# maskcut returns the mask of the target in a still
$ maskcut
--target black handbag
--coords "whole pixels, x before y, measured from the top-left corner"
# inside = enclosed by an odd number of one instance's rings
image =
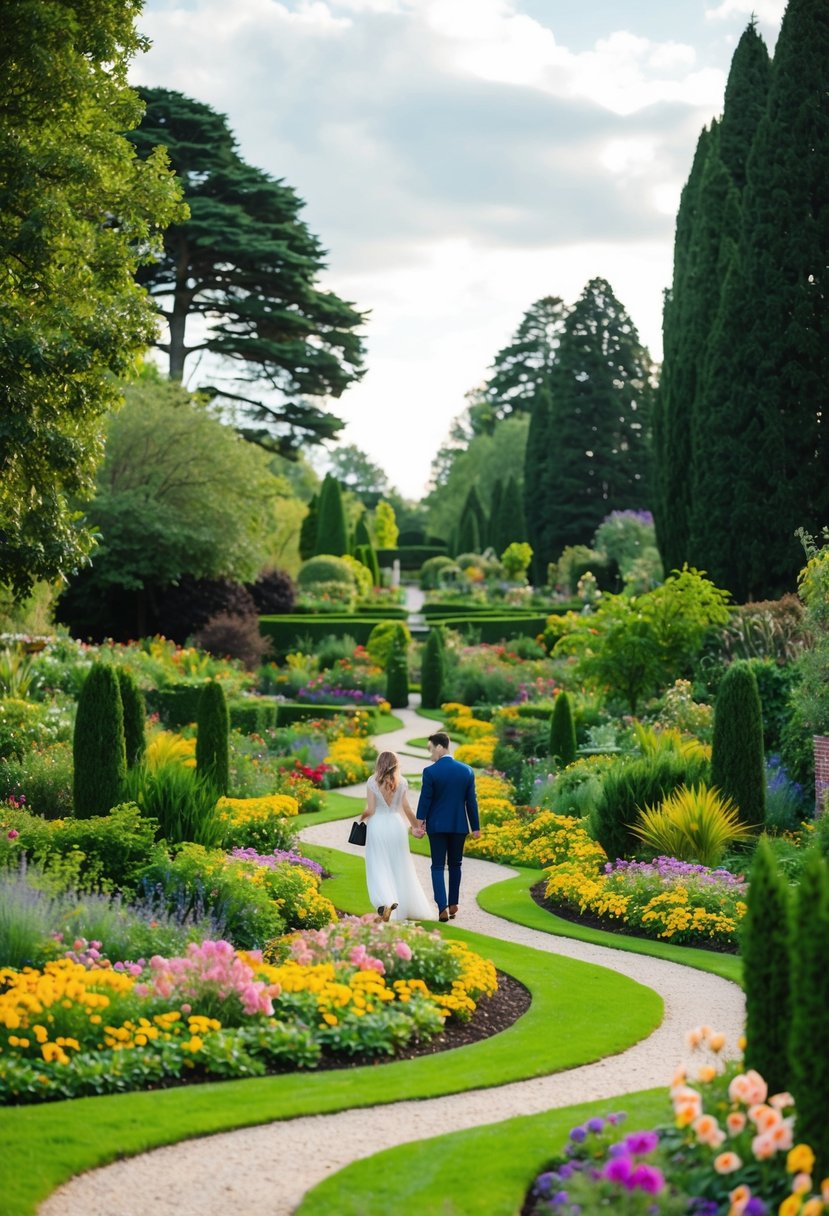
[[[348,839],[348,843],[365,847],[367,835],[367,827],[366,823],[358,820],[353,822],[351,828]]]

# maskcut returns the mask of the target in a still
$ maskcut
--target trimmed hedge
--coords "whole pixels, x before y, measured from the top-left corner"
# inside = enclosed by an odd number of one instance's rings
[[[167,686],[163,688],[149,690],[144,694],[149,713],[157,713],[163,726],[174,730],[195,722],[198,715],[198,705],[202,684],[182,683]]]
[[[316,642],[327,636],[350,636],[358,643],[364,645],[377,622],[377,617],[336,614],[316,616],[303,616],[296,614],[271,615],[259,617],[260,632],[271,640],[274,653],[278,656],[294,650],[299,639],[309,637]]]
[[[539,616],[484,616],[480,617],[468,616],[460,616],[444,618],[441,623],[447,628],[465,634],[474,632],[482,643],[493,643],[523,636],[534,637],[543,632],[546,625],[547,615]]]
[[[328,718],[340,715],[350,715],[358,712],[367,712],[371,718],[375,713],[374,707],[360,707],[349,705],[308,704],[291,702],[277,704],[277,725],[281,727],[290,725],[298,721],[302,721],[313,718]]]
[[[277,704],[271,699],[255,697],[247,697],[243,699],[232,700],[228,704],[230,726],[246,734],[261,734],[277,725]]]
[[[493,617],[502,618],[507,617],[520,619],[530,617],[537,617],[542,610],[537,608],[501,607],[485,604],[471,604],[461,599],[451,601],[426,603],[420,611],[428,619],[439,619],[453,617]],[[571,610],[581,611],[582,606],[581,601],[564,601],[543,609],[545,621],[551,615],[562,615]]]

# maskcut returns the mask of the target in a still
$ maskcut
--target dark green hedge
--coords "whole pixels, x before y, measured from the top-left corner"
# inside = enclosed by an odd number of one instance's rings
[[[426,603],[420,611],[429,620],[442,620],[449,617],[517,617],[537,617],[542,610],[547,618],[551,615],[561,615],[571,610],[579,610],[583,607],[580,601],[571,601],[561,602],[544,609],[511,607],[507,608],[484,604],[470,604],[461,599],[452,601]]]
[[[348,715],[355,713],[359,710],[373,715],[375,711],[370,707],[364,707],[317,704],[289,703],[280,703],[276,706],[277,712],[277,725],[281,727],[290,725],[295,722],[315,718],[328,718],[343,714]]]
[[[237,729],[245,734],[261,734],[277,725],[277,704],[272,699],[253,697],[246,697],[242,699],[230,701],[228,707],[231,728]]]
[[[196,722],[198,714],[198,702],[203,683],[196,684],[178,684],[147,691],[145,695],[148,711],[159,715],[162,725],[169,729],[175,729]]]
[[[350,616],[345,614],[326,616],[302,616],[294,614],[263,616],[259,618],[260,632],[271,640],[273,651],[278,657],[295,649],[298,639],[309,637],[316,642],[327,636],[341,637],[348,634],[358,643],[364,645],[377,622],[377,617]]]
[[[465,634],[474,633],[482,643],[495,643],[523,636],[534,638],[544,630],[547,616],[460,616],[445,618],[440,622],[447,628]]]

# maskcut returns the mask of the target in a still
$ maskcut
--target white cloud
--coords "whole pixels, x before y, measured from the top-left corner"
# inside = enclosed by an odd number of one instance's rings
[[[716,8],[707,8],[705,14],[707,20],[726,20],[736,16],[747,16],[756,15],[759,20],[770,25],[779,25],[786,6],[787,0],[723,0]]]

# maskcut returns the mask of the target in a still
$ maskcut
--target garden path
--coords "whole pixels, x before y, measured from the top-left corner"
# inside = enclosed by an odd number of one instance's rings
[[[194,1216],[223,1216],[229,1209],[243,1216],[290,1216],[308,1189],[354,1160],[400,1144],[551,1109],[669,1084],[677,1064],[687,1056],[686,1031],[705,1022],[724,1033],[733,1048],[743,1030],[744,999],[737,986],[716,976],[657,959],[557,937],[499,919],[477,907],[476,897],[483,888],[514,874],[510,868],[467,857],[464,863],[463,902],[457,924],[474,932],[611,968],[659,992],[665,1004],[663,1023],[649,1037],[618,1055],[575,1069],[487,1090],[290,1120],[222,1134],[164,1148],[80,1176],[55,1192],[39,1210],[39,1216]],[[426,735],[435,725],[412,710],[397,711],[404,728],[374,740],[380,749],[403,750],[407,739]],[[342,820],[308,827],[300,834],[306,841],[360,855],[361,849],[348,845]],[[415,856],[415,865],[425,889],[430,890],[428,858]],[[420,772],[428,759],[405,756],[403,767],[406,773]],[[361,797],[364,785],[345,791]]]

